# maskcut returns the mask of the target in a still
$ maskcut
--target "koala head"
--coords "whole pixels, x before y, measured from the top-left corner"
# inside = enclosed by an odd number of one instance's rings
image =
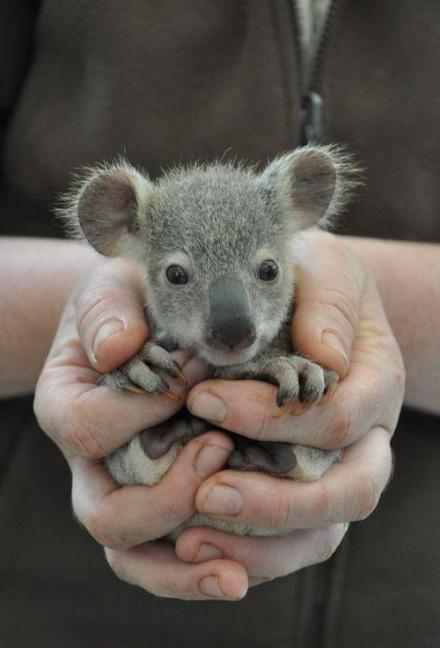
[[[276,159],[261,174],[239,165],[217,163],[173,169],[156,182],[124,162],[93,169],[76,190],[66,213],[70,223],[102,255],[129,257],[140,265],[145,277],[147,315],[155,336],[172,341],[180,348],[191,348],[201,357],[215,366],[238,364],[251,359],[273,340],[290,311],[294,287],[293,264],[288,244],[294,233],[326,221],[342,207],[352,183],[350,162],[347,157],[334,147],[303,147]]]

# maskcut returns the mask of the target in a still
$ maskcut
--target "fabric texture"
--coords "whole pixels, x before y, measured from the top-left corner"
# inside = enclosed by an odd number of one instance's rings
[[[110,159],[122,153],[157,177],[161,168],[173,163],[239,157],[262,166],[271,157],[301,144],[302,125],[298,30],[294,3],[286,1],[190,0],[69,2],[10,0],[0,14],[0,104],[2,129],[0,192],[1,234],[62,236],[50,210],[56,193],[66,188],[71,173],[84,164]],[[119,581],[107,566],[101,549],[71,517],[70,476],[61,454],[36,426],[30,398],[0,402],[0,648],[133,648],[181,648],[237,646],[241,648],[420,648],[440,646],[440,530],[437,522],[440,500],[437,471],[440,455],[439,419],[413,411],[403,413],[395,438],[396,470],[376,512],[365,522],[355,524],[332,560],[254,589],[240,603],[192,603],[158,599]],[[367,186],[340,224],[340,231],[352,234],[440,242],[439,141],[440,87],[438,83],[440,36],[437,2],[428,0],[415,4],[407,0],[345,0],[336,14],[322,68],[321,89],[324,100],[324,141],[345,143],[366,168]]]

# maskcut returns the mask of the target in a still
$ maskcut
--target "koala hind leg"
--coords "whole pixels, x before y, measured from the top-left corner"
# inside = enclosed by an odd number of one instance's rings
[[[209,428],[208,424],[203,420],[193,416],[185,409],[183,409],[166,422],[153,428],[146,429],[106,458],[106,464],[111,474],[120,485],[131,485],[135,484],[154,485],[162,478],[187,442],[192,438],[201,434]]]
[[[227,461],[227,467],[243,470],[252,470],[261,471],[277,476],[284,476],[306,482],[318,480],[328,469],[334,463],[340,459],[341,455],[340,451],[329,451],[302,445],[279,442],[265,442],[249,439],[230,433],[235,445],[235,449]]]
[[[229,433],[233,441],[235,447],[227,462],[228,467],[241,470],[251,470],[262,471],[276,475],[285,475],[289,473],[293,470],[297,463],[292,444],[280,442],[267,442],[250,439],[237,434]]]
[[[150,459],[157,459],[168,453],[172,446],[179,442],[184,444],[193,438],[200,435],[212,427],[206,421],[194,416],[185,408],[184,408],[175,415],[163,423],[154,427],[145,430],[139,434],[140,444],[143,451]]]

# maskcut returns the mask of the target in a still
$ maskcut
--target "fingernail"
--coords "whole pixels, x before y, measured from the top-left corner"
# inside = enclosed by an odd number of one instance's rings
[[[235,515],[241,512],[244,504],[243,498],[240,492],[236,489],[232,487],[223,485],[214,485],[209,491],[202,504],[201,512],[214,515]]]
[[[96,359],[98,357],[98,353],[99,347],[103,342],[113,335],[125,329],[122,321],[117,319],[111,319],[104,322],[99,328],[96,333],[94,338],[92,347],[93,353]]]
[[[348,369],[349,361],[346,351],[340,339],[332,332],[328,331],[324,331],[321,338],[322,342],[332,348],[339,353],[342,357],[345,364]]]
[[[218,582],[218,578],[214,576],[205,576],[199,583],[199,588],[202,594],[214,598],[224,598],[224,595],[220,587]]]
[[[226,449],[222,447],[213,445],[204,445],[196,457],[195,465],[195,469],[198,476],[203,479],[221,469],[224,465],[231,451],[230,449]]]
[[[227,405],[219,398],[209,393],[200,393],[188,405],[191,412],[195,415],[208,420],[217,422],[221,422],[225,420],[227,415]]]
[[[193,562],[199,562],[216,559],[219,559],[223,557],[223,552],[217,547],[213,545],[208,543],[203,543],[196,554],[193,558]]]

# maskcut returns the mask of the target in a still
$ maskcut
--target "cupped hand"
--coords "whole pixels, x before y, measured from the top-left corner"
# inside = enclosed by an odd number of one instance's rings
[[[173,392],[179,395],[179,401],[171,401],[165,397],[116,392],[99,384],[100,374],[116,368],[136,353],[149,336],[143,313],[143,296],[141,279],[135,267],[121,260],[103,260],[96,263],[76,288],[66,304],[52,347],[37,385],[34,408],[40,425],[62,451],[72,471],[72,498],[75,515],[97,541],[104,545],[108,562],[118,576],[157,595],[191,599],[222,598],[235,600],[245,595],[247,588],[247,576],[244,568],[237,562],[214,560],[195,565],[179,560],[171,543],[156,541],[195,514],[195,494],[207,477],[222,468],[232,448],[231,440],[220,432],[210,432],[190,441],[161,482],[154,487],[134,486],[120,488],[106,470],[102,458],[141,431],[169,418],[182,406],[188,391],[178,382],[172,383]],[[204,366],[181,351],[176,357],[183,366],[190,387],[206,376]]]
[[[351,521],[362,520],[374,510],[389,479],[392,469],[391,437],[395,429],[403,400],[404,370],[401,355],[387,321],[381,301],[371,275],[341,238],[323,232],[309,231],[298,241],[293,251],[297,270],[298,285],[292,331],[295,349],[337,373],[342,379],[332,400],[299,417],[288,416],[276,418],[275,387],[261,382],[245,381],[207,380],[195,386],[188,395],[188,407],[194,414],[207,419],[215,425],[255,439],[290,442],[330,449],[342,448],[342,458],[318,482],[302,483],[256,473],[224,470],[212,475],[198,489],[196,499],[197,510],[204,514],[254,525],[277,537],[269,538],[232,537],[213,529],[199,527],[185,530],[178,539],[176,550],[181,559],[195,564],[213,556],[237,561],[245,567],[252,584],[287,574],[307,565],[326,559],[335,551]]]

